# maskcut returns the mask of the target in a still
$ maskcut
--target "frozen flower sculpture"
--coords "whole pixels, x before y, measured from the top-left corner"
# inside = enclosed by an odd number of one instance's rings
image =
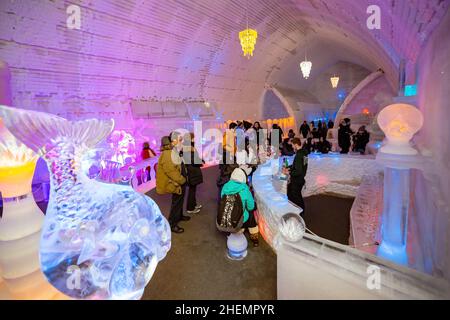
[[[131,187],[102,183],[88,178],[80,168],[80,159],[84,153],[106,137],[113,128],[113,121],[101,121],[94,119],[74,122],[49,114],[0,106],[0,114],[11,133],[46,160],[51,176],[51,194],[42,232],[40,247],[40,261],[42,271],[53,286],[70,297],[86,299],[139,299],[152,276],[159,261],[164,258],[171,245],[170,227],[158,207],[151,199],[134,191]]]

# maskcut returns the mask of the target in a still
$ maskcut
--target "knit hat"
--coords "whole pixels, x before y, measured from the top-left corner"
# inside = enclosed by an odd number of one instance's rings
[[[171,144],[170,138],[167,136],[163,136],[161,139],[161,147],[163,147]]]
[[[247,181],[247,176],[243,169],[237,168],[232,172],[230,179],[237,182],[242,183],[246,183]]]
[[[246,165],[240,165],[240,167],[239,168],[243,170],[246,174],[246,176],[249,176],[251,174],[252,170],[253,169],[248,166],[249,165],[244,164]]]

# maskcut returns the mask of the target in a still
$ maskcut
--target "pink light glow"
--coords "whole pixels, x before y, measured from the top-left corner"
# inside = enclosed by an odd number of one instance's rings
[[[317,184],[320,186],[324,186],[328,184],[329,184],[329,180],[327,176],[322,175],[318,175],[316,179]]]

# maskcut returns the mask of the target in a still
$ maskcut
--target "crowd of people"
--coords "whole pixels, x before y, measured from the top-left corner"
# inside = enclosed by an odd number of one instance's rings
[[[275,123],[270,130],[262,128],[259,122],[251,123],[247,121],[237,121],[229,124],[228,130],[224,133],[222,143],[219,149],[222,160],[218,167],[217,190],[218,216],[224,213],[219,211],[231,206],[224,201],[239,201],[239,208],[242,212],[242,218],[240,224],[233,225],[233,232],[240,232],[249,231],[249,236],[254,246],[259,246],[259,231],[257,221],[257,207],[253,197],[252,176],[257,167],[261,162],[261,155],[269,156],[271,154],[294,156],[292,165],[283,167],[282,172],[288,177],[287,196],[290,201],[303,209],[302,217],[305,213],[305,205],[302,195],[308,164],[308,154],[312,152],[328,153],[331,149],[331,145],[327,138],[327,131],[335,126],[333,122],[323,123],[319,121],[316,128],[314,121],[308,124],[305,120],[300,127],[298,138],[291,128],[285,138],[282,129]],[[161,138],[161,151],[156,169],[156,193],[161,194],[172,194],[170,214],[168,219],[173,233],[183,233],[184,229],[178,225],[180,221],[188,221],[192,216],[201,211],[202,205],[197,202],[196,192],[198,185],[204,182],[201,167],[205,164],[194,145],[194,137],[193,133],[183,134],[175,131]],[[363,153],[370,136],[363,125],[355,134],[350,127],[350,121],[346,118],[339,123],[338,138],[341,153],[348,153],[353,139],[353,150]],[[144,143],[142,158],[147,159],[157,155],[150,147],[148,143]],[[184,199],[187,192],[187,207],[184,211]],[[150,166],[146,170],[150,181]]]

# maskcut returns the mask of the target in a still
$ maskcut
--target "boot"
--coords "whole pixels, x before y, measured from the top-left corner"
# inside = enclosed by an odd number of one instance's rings
[[[254,233],[256,234],[250,234],[250,239],[252,242],[254,247],[258,247],[259,245],[259,233]]]

